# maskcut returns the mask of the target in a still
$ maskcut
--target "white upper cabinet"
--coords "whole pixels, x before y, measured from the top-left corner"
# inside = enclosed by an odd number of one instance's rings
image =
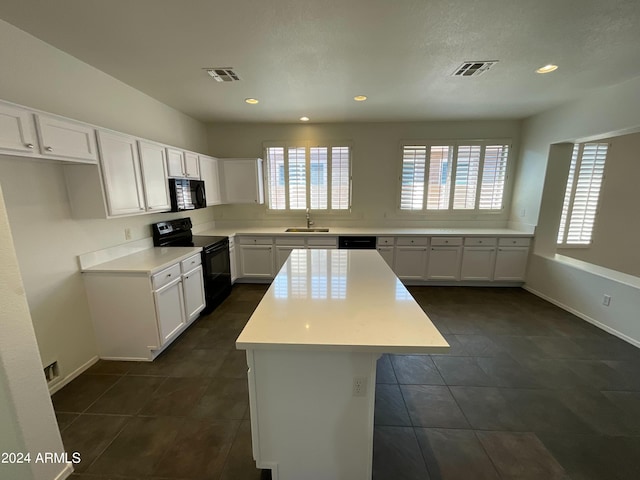
[[[104,187],[110,216],[126,215],[145,212],[145,205],[136,138],[112,132],[98,131],[98,137]]]
[[[181,178],[200,179],[200,171],[198,154],[187,152],[173,148],[166,148],[168,176],[174,178]]]
[[[219,159],[220,164],[222,199],[223,203],[228,204],[257,203],[258,204],[264,204],[264,191],[262,159],[256,158],[227,158],[223,159]]]
[[[218,205],[222,203],[219,178],[218,165],[218,161],[216,158],[200,155],[200,172],[201,178],[205,183],[205,187],[207,202],[207,206]]]
[[[38,113],[34,115],[36,123],[41,154],[47,157],[78,162],[96,163],[98,159],[98,154],[94,127],[86,124],[75,122],[61,118]]]
[[[139,140],[138,143],[140,159],[140,163],[146,208],[150,212],[156,212],[169,211],[171,207],[170,197],[168,185],[166,161],[166,150],[164,146],[146,141]]]
[[[34,121],[32,113],[24,109],[7,104],[0,103],[0,153],[27,155],[32,155],[38,151],[37,144],[37,139]]]
[[[184,152],[184,169],[185,177],[192,179],[200,179],[201,177],[199,161],[199,155],[195,153],[191,152]]]

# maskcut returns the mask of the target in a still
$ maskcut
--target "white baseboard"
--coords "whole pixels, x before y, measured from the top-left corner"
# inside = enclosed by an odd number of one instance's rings
[[[67,462],[61,472],[53,479],[56,480],[64,480],[68,478],[74,471],[74,469],[72,463]]]
[[[525,284],[522,288],[539,297],[563,309],[609,333],[639,348],[640,348],[640,342],[593,318],[573,308],[568,306],[557,300],[536,290]]]
[[[52,395],[58,391],[77,377],[96,363],[98,362],[99,358],[98,356],[94,356],[88,361],[69,374],[64,377],[60,380],[54,384],[48,386],[50,395]]]

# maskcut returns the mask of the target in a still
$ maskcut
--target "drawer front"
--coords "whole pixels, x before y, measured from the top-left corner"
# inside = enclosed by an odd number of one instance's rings
[[[179,263],[178,263],[168,268],[157,273],[151,277],[153,289],[157,290],[171,282],[177,278],[179,278],[181,274],[181,268]]]
[[[531,239],[529,238],[522,238],[511,237],[507,238],[500,238],[499,241],[499,245],[502,246],[529,246],[530,244]]]
[[[307,238],[307,245],[311,247],[318,246],[337,247],[337,237],[314,237],[312,238]]]
[[[497,243],[497,238],[491,237],[466,237],[464,240],[464,246],[495,246]]]
[[[394,237],[378,237],[377,240],[377,245],[380,246],[393,246],[394,244]]]
[[[294,236],[296,237],[290,236],[286,237],[275,237],[275,245],[296,246],[305,246],[305,241],[304,237]]]
[[[458,246],[462,245],[463,241],[462,237],[433,237],[431,240],[431,246]]]
[[[181,270],[183,274],[192,270],[202,263],[202,258],[200,253],[192,256],[186,259],[181,262]]]
[[[404,246],[427,246],[428,244],[429,238],[425,236],[415,236],[417,237],[409,236],[404,237],[398,237],[395,245]]]
[[[262,237],[244,236],[240,236],[239,239],[239,243],[245,245],[271,245],[273,241],[271,237]]]

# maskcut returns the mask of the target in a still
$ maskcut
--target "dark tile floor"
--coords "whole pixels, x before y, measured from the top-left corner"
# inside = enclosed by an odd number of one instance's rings
[[[410,287],[411,292],[452,346],[446,355],[384,355],[379,362],[376,395],[374,447],[374,480],[434,480],[511,479],[615,480],[640,478],[640,350],[518,288]],[[82,460],[72,478],[79,480],[118,480],[183,479],[246,480],[266,478],[252,462],[245,354],[234,349],[235,339],[266,290],[266,285],[237,285],[229,298],[215,312],[196,321],[174,344],[153,363],[100,362],[52,397],[66,450],[81,452]]]

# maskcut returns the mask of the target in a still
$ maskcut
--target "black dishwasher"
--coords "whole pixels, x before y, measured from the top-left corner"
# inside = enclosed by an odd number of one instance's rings
[[[376,236],[338,236],[338,245],[339,249],[376,249]]]

